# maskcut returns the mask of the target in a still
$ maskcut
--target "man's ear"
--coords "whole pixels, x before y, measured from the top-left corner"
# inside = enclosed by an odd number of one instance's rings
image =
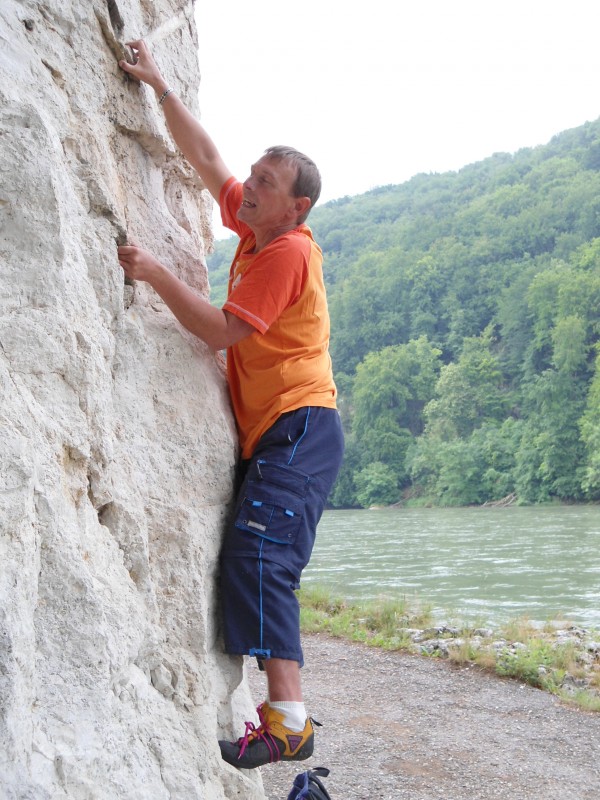
[[[311,205],[311,201],[309,197],[301,197],[295,198],[295,205],[296,217],[298,218],[305,214],[310,209]]]

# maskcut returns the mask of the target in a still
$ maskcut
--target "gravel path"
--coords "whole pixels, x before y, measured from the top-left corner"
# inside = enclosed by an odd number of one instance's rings
[[[334,800],[510,800],[596,800],[600,795],[600,715],[574,709],[549,694],[515,681],[499,679],[475,668],[454,666],[446,661],[380,650],[319,635],[303,637],[306,664],[303,670],[303,684],[308,711],[324,725],[316,730],[315,755],[306,762],[273,764],[261,769],[267,799],[286,800],[296,773],[315,766],[327,766],[332,772],[324,782]],[[247,672],[257,705],[264,697],[264,677],[251,663]]]

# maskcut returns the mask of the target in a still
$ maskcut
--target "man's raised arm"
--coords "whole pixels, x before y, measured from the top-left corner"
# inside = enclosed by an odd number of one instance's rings
[[[188,110],[172,88],[166,83],[143,39],[127,43],[137,57],[136,64],[130,64],[126,61],[119,62],[121,68],[140,81],[149,85],[156,93],[161,103],[169,129],[176,143],[189,163],[196,170],[214,199],[218,202],[221,188],[232,174],[221,158],[220,154],[210,137],[198,121]]]

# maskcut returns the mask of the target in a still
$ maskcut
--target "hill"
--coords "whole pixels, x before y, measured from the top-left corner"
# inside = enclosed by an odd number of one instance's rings
[[[599,120],[556,135],[548,144],[510,154],[501,153],[452,173],[417,175],[405,184],[380,187],[359,196],[342,198],[313,209],[309,222],[323,251],[332,322],[331,350],[348,440],[346,461],[332,500],[337,505],[368,505],[406,500],[450,504],[493,502],[510,495],[523,502],[598,500],[600,496],[600,369],[597,350],[600,300],[600,124]],[[209,262],[214,300],[222,298],[234,240],[219,242]]]

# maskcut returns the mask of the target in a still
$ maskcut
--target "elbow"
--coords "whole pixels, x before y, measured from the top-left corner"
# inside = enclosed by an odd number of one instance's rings
[[[221,309],[211,307],[205,308],[205,313],[199,317],[195,316],[188,320],[190,324],[188,328],[193,334],[199,338],[212,350],[216,352],[221,351],[226,349],[236,342],[239,338],[236,325],[231,325],[230,322],[231,317]]]
[[[215,352],[224,351],[228,349],[234,342],[230,342],[228,337],[223,335],[219,336],[213,336],[205,338],[203,336],[205,342],[210,349]]]
[[[216,352],[226,350],[242,338],[237,331],[232,330],[227,327],[223,329],[220,328],[196,333],[207,345],[210,349]]]

